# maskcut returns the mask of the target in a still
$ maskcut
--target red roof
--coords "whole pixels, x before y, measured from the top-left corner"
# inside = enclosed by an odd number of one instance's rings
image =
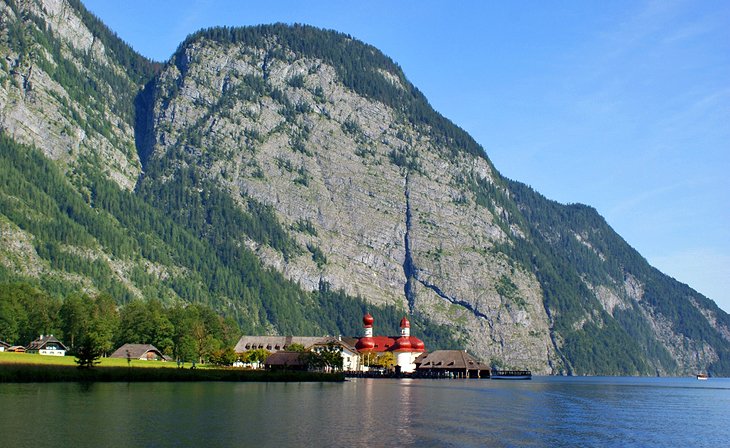
[[[420,352],[425,351],[425,344],[419,338],[412,336],[408,337],[396,336],[391,337],[385,336],[375,336],[371,337],[363,337],[359,339],[356,345],[356,349],[361,352],[366,351],[370,351],[380,353],[390,351],[399,351]]]
[[[409,337],[402,336],[396,340],[396,343],[393,349],[393,351],[408,351],[408,352],[412,351],[412,345]]]
[[[373,349],[375,345],[375,342],[374,342],[372,337],[361,337],[363,338],[359,338],[355,346],[356,350],[361,351],[369,351]]]
[[[363,318],[363,323],[365,327],[372,327],[374,322],[374,318],[368,312]]]
[[[400,328],[406,328],[406,327],[410,328],[410,323],[408,319],[405,316],[401,319],[400,324]]]

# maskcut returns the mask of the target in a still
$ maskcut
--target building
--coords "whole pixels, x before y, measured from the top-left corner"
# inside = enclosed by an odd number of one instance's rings
[[[242,336],[239,340],[234,349],[237,354],[240,354],[250,350],[261,349],[267,350],[273,354],[280,352],[289,352],[289,348],[294,344],[300,345],[307,350],[314,350],[332,344],[337,345],[342,354],[344,370],[360,370],[360,356],[354,346],[357,339],[328,336],[320,337],[288,336]],[[278,358],[273,358],[274,362],[278,362]]]
[[[422,376],[429,376],[442,377],[447,376],[463,378],[488,378],[490,375],[490,367],[482,362],[469,355],[465,350],[437,350],[437,351],[419,356],[415,361],[417,368],[417,373]]]
[[[126,343],[109,356],[112,358],[133,359],[138,360],[157,360],[166,361],[170,359],[161,353],[154,345],[148,344],[134,344]]]
[[[316,343],[306,349],[313,351],[318,351],[328,346],[333,345],[339,349],[342,357],[342,369],[345,371],[354,371],[361,370],[360,356],[354,345],[356,340],[352,338],[340,338],[328,337],[321,341]]]
[[[405,316],[400,321],[401,332],[400,336],[373,336],[373,330],[374,318],[368,313],[363,317],[364,331],[364,337],[335,337],[329,336],[321,337],[283,336],[242,336],[239,340],[234,349],[236,353],[240,354],[250,350],[263,349],[275,354],[279,352],[290,352],[289,348],[294,344],[301,345],[307,350],[315,350],[333,344],[339,347],[343,360],[343,371],[361,371],[368,370],[367,361],[369,357],[387,352],[392,352],[395,359],[396,373],[413,373],[416,369],[415,359],[425,352],[425,344],[419,338],[410,335],[410,322]],[[287,355],[280,358],[271,358],[271,366],[267,358],[265,365],[269,368],[276,368],[283,363],[291,363]],[[287,364],[287,368],[291,368],[294,364]]]
[[[396,373],[413,373],[416,369],[415,359],[425,352],[425,344],[419,338],[410,335],[410,322],[405,316],[400,321],[401,332],[401,336],[373,336],[373,330],[374,318],[368,313],[363,317],[364,331],[364,336],[358,339],[355,347],[361,357],[366,356],[373,353],[378,354],[386,352],[393,352],[395,356],[395,361]]]
[[[287,351],[292,344],[297,344],[306,348],[334,339],[331,337],[314,337],[292,336],[242,336],[239,340],[234,349],[235,353],[243,353],[250,350],[263,349],[273,353],[280,351]]]
[[[307,364],[302,358],[302,352],[278,351],[268,356],[264,364],[267,370],[297,370],[302,371],[307,369]]]
[[[45,336],[40,334],[40,337],[29,344],[26,351],[28,353],[35,353],[43,355],[61,356],[65,356],[67,350],[66,346],[52,335]]]
[[[5,342],[0,340],[0,352],[3,352],[10,347],[10,344],[9,344]]]

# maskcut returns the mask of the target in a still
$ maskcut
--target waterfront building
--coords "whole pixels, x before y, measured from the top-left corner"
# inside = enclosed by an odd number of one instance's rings
[[[338,347],[343,359],[343,371],[368,371],[369,359],[387,352],[393,352],[396,373],[413,373],[416,369],[415,359],[426,351],[424,342],[410,333],[410,322],[405,316],[400,321],[401,332],[400,336],[383,336],[373,335],[374,318],[368,313],[363,317],[364,333],[363,337],[335,337],[331,336],[319,337],[289,336],[242,336],[233,350],[239,355],[250,350],[263,349],[275,354],[281,352],[288,352],[293,344],[302,346],[309,351],[316,351],[333,344]],[[273,366],[280,362],[289,363],[288,354],[272,358]]]
[[[490,367],[472,356],[464,350],[436,350],[436,351],[420,356],[415,360],[418,374],[422,376],[470,378],[489,378],[490,374]]]
[[[416,337],[410,335],[410,322],[405,316],[400,321],[401,332],[401,336],[373,336],[373,329],[374,319],[368,312],[363,318],[364,332],[364,336],[359,338],[355,346],[361,358],[366,357],[371,354],[378,354],[386,352],[392,352],[395,356],[395,365],[396,373],[412,373],[416,370],[416,366],[415,362],[416,358],[426,351],[424,342]]]

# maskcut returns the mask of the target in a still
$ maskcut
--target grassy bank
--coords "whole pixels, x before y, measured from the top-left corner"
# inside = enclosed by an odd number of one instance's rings
[[[90,369],[80,369],[76,367],[73,357],[55,357],[39,355],[0,353],[0,383],[15,382],[176,382],[203,381],[257,381],[261,382],[310,381],[344,381],[343,374],[328,374],[312,372],[299,372],[285,371],[273,372],[235,368],[202,367],[194,369],[177,367],[176,363],[133,360],[129,367],[126,359],[102,359],[100,364]]]

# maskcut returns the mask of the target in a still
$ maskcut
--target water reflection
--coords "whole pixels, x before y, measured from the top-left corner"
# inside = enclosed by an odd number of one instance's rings
[[[412,379],[402,379],[397,390],[399,392],[397,405],[397,421],[396,434],[398,434],[398,443],[407,446],[413,445],[415,438],[412,432],[412,416],[416,411],[411,395],[412,391]]]
[[[730,380],[720,380],[701,388],[689,381],[646,379],[535,379],[530,382],[501,382],[486,380],[392,380],[360,379],[340,384],[286,383],[282,384],[180,383],[95,384],[89,388],[73,384],[0,384],[0,420],[15,430],[0,432],[0,447],[87,446],[285,446],[343,446],[362,447],[385,446],[665,446],[669,445],[722,446],[730,437]],[[36,431],[38,422],[62,422],[49,431]]]

